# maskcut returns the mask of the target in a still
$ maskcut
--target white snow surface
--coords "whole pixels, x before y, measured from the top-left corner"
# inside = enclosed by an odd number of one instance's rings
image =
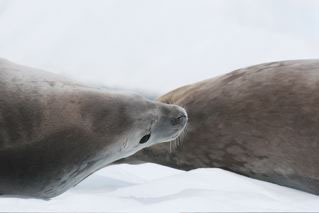
[[[0,197],[0,211],[13,211],[50,212],[54,211],[65,212],[210,212],[223,211],[264,212],[285,211],[294,212],[319,211],[319,200],[318,196],[310,194],[274,184],[256,180],[217,168],[205,169],[196,169],[187,172],[151,163],[144,163],[146,164],[134,165],[122,164],[109,166],[97,172],[86,179],[74,188],[59,196],[50,200],[24,199]]]

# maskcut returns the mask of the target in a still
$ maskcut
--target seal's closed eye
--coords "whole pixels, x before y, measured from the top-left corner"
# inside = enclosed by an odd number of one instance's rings
[[[139,143],[141,144],[146,143],[149,139],[151,135],[152,134],[148,134],[144,136],[143,136],[140,141]]]

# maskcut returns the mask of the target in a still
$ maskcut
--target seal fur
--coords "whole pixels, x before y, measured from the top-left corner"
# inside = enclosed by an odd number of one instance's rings
[[[144,148],[158,143],[175,139],[183,130],[187,121],[187,115],[184,109],[175,105],[170,105],[154,101],[150,101],[138,95],[99,89],[69,80],[54,74],[32,68],[15,64],[4,59],[0,59],[0,193],[5,195],[42,198],[49,198],[59,195],[80,182],[89,175],[116,160],[127,157]]]
[[[177,168],[186,170],[205,167],[218,167],[248,176],[312,193],[319,194],[319,88],[319,60],[290,60],[261,64],[244,68],[213,78],[179,88],[162,96],[157,99],[163,102],[182,106],[187,110],[189,117],[187,132],[181,144],[170,152],[169,144],[160,144],[144,150],[131,157],[126,161],[138,160],[154,162]]]

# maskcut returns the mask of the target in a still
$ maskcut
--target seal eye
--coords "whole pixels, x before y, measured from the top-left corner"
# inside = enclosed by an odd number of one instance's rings
[[[152,134],[148,134],[144,136],[143,136],[140,141],[139,143],[141,144],[146,143],[149,139],[151,135]]]

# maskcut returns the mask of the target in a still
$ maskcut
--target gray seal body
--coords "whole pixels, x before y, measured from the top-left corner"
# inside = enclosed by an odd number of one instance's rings
[[[170,152],[169,144],[160,144],[144,150],[131,157],[127,161],[138,160],[151,161],[186,170],[203,167],[217,167],[236,172],[251,177],[306,191],[315,194],[319,194],[319,60],[296,60],[261,64],[237,70],[224,75],[179,88],[159,98],[162,102],[183,106],[187,111],[189,118],[189,122],[180,146]]]
[[[0,58],[0,193],[5,195],[26,197],[49,198],[59,195],[77,184],[92,173],[116,160],[127,157],[144,148],[162,142],[169,141],[177,137],[183,130],[187,122],[187,116],[185,110],[175,105],[170,105],[154,101],[150,101],[137,95],[120,92],[109,91],[86,86],[63,78],[57,75],[32,68],[18,65]]]

